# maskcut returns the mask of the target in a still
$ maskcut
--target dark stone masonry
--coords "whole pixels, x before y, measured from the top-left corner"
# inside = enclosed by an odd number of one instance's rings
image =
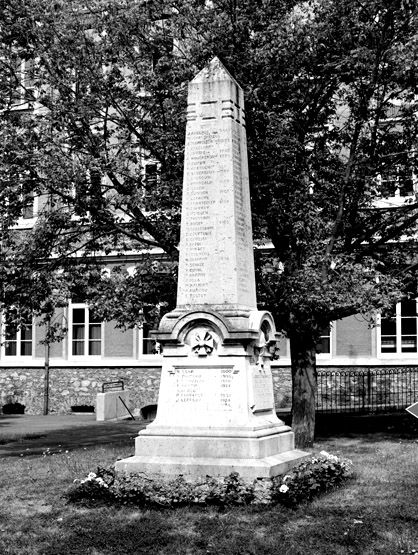
[[[157,404],[161,367],[129,367],[125,368],[103,367],[98,368],[60,367],[50,369],[50,391],[49,400],[50,412],[60,414],[71,413],[71,406],[90,405],[96,406],[96,393],[101,392],[102,384],[109,381],[124,380],[125,388],[130,391],[130,408],[136,416],[140,416],[141,409],[149,405]],[[43,409],[44,381],[44,369],[40,367],[14,368],[0,368],[0,407],[9,402],[19,402],[26,406],[25,413],[30,414],[42,414]],[[275,368],[273,372],[273,376],[276,405],[279,409],[290,405],[290,371],[286,368]]]
[[[140,415],[140,409],[148,405],[157,403],[160,377],[160,367],[130,367],[124,368],[104,367],[96,368],[59,367],[50,369],[50,384],[49,401],[50,413],[70,414],[72,406],[89,405],[96,405],[96,394],[100,392],[104,382],[123,380],[126,388],[130,391],[131,406],[135,415]],[[42,414],[44,397],[44,369],[40,367],[28,367],[24,368],[1,368],[0,373],[0,406],[10,402],[18,402],[26,405],[26,414]]]
[[[161,370],[161,366],[136,367],[87,367],[53,367],[50,371],[50,412],[60,414],[71,413],[71,406],[89,405],[96,406],[96,395],[101,389],[104,382],[123,380],[126,388],[130,391],[130,407],[135,416],[141,416],[141,409],[157,404]],[[7,403],[18,402],[26,406],[26,414],[42,414],[43,409],[44,381],[44,371],[42,367],[0,368],[0,408]],[[416,367],[394,367],[379,367],[386,373],[393,374],[390,380],[385,376],[372,379],[370,383],[375,398],[393,396],[398,397],[397,390],[407,391],[411,404],[415,399],[418,388],[418,372]],[[334,366],[321,369],[327,371],[327,376],[322,381],[320,390],[325,399],[333,386],[334,398],[337,392],[340,398],[349,396],[354,405],[362,395],[358,390],[358,382],[354,377],[370,368],[380,370],[377,366],[352,368]],[[291,372],[289,367],[277,367],[272,367],[273,384],[276,410],[291,409]],[[352,377],[343,383],[333,375],[351,369]],[[342,384],[345,391],[341,391]]]

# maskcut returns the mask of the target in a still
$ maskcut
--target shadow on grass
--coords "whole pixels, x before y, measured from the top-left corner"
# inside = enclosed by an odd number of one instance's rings
[[[98,424],[94,422],[86,426],[76,425],[72,427],[65,427],[26,433],[13,433],[14,427],[0,428],[0,458],[11,457],[18,457],[41,456],[47,448],[52,453],[57,453],[66,450],[77,450],[110,444],[121,445],[130,444],[134,447],[134,440],[139,430],[145,427],[147,423],[128,420],[109,423],[104,422]],[[15,440],[10,443],[10,439]]]
[[[184,529],[174,527],[173,522],[169,522],[166,514],[154,511],[150,513],[139,511],[130,512],[122,510],[116,515],[114,510],[106,508],[85,513],[81,519],[79,514],[74,515],[64,521],[59,533],[42,548],[42,555],[71,555],[92,553],[103,554],[117,554],[184,553],[185,546],[190,545],[190,539],[185,538]]]
[[[5,415],[0,413],[0,428],[6,428],[16,423],[14,422],[16,421],[23,418],[24,420],[24,415]]]
[[[15,435],[0,437],[0,445],[7,445],[11,443],[23,443],[27,441],[33,441],[42,439],[46,437],[46,435],[37,433],[29,433],[22,435]]]
[[[331,546],[340,546],[355,545],[360,548],[366,545],[369,538],[363,533],[354,540],[343,535],[347,528],[345,521],[336,526],[332,515],[324,518],[323,526],[319,524],[316,518],[306,513],[306,508],[298,512],[280,508],[267,510],[236,509],[229,511],[186,510],[137,512],[120,511],[117,516],[106,509],[83,515],[82,520],[79,515],[65,519],[59,533],[54,534],[54,538],[43,538],[42,555],[74,555],[90,553],[105,554],[144,554],[157,553],[161,555],[207,555],[211,554],[246,555],[300,555],[308,553],[323,553],[324,543],[324,533]],[[335,548],[334,553],[341,553],[340,549]]]
[[[340,437],[342,436],[349,437],[357,437],[367,435],[368,441],[380,441],[385,438],[390,439],[396,438],[401,439],[418,439],[418,419],[407,413],[393,413],[389,414],[361,415],[330,415],[320,414],[317,418],[316,438]]]
[[[390,439],[396,438],[403,439],[418,439],[418,419],[404,411],[395,413],[381,414],[372,414],[316,413],[315,440],[339,437],[357,438],[363,436],[367,436],[368,441],[380,441],[385,438]],[[279,416],[287,425],[291,425],[291,416],[289,414]]]

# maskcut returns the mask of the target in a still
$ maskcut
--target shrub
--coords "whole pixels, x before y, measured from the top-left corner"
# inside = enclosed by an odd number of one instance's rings
[[[347,459],[339,458],[322,450],[319,457],[315,457],[300,464],[292,469],[287,475],[278,477],[273,480],[273,486],[272,499],[285,505],[290,506],[295,506],[304,501],[309,501],[315,496],[323,492],[341,485],[342,483],[353,475],[353,469],[352,462]]]
[[[11,402],[4,405],[3,404],[2,410],[3,414],[24,414],[25,410],[25,405],[22,404],[18,402],[14,402],[14,403]]]
[[[128,474],[116,475],[114,469],[98,468],[96,473],[90,473],[84,480],[76,480],[66,495],[67,499],[72,502],[87,501],[105,501],[144,506],[175,507],[194,504],[223,506],[280,503],[290,506],[312,499],[314,495],[339,485],[352,474],[352,466],[350,461],[322,452],[320,456],[302,463],[291,470],[287,476],[270,479],[258,479],[251,483],[246,482],[235,472],[224,478],[215,478],[208,476],[198,481],[188,482],[181,475],[169,481],[156,476],[151,477],[144,474]]]
[[[70,502],[103,500],[110,501],[113,497],[113,493],[110,489],[114,482],[114,471],[102,467],[98,467],[96,473],[90,472],[86,478],[82,479],[76,479],[73,484],[66,493],[65,496]]]
[[[243,481],[236,472],[222,479],[207,477],[198,482],[187,482],[181,475],[170,481],[157,478],[159,477],[150,478],[143,475],[115,475],[114,469],[104,469],[99,467],[96,473],[91,472],[85,479],[75,481],[64,496],[71,502],[79,502],[83,501],[92,502],[100,500],[112,501],[124,504],[133,504],[137,506],[149,506],[172,507],[194,504],[209,504],[221,506],[247,504],[251,503],[254,498],[254,486]]]

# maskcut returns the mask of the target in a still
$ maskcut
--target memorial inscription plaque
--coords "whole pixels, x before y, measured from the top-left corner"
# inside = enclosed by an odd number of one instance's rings
[[[175,405],[184,410],[215,411],[228,411],[232,410],[232,390],[233,370],[233,366],[219,367],[208,366],[188,367],[183,367],[179,366],[174,368],[175,382],[172,389],[173,393],[173,400]],[[210,396],[203,393],[210,391]]]
[[[256,368],[253,372],[252,379],[252,393],[253,403],[251,407],[253,412],[258,412],[274,409],[274,400],[271,373],[264,370]]]

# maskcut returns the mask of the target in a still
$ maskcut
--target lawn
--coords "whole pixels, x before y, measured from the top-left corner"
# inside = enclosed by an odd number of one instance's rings
[[[353,459],[357,476],[345,486],[294,510],[278,506],[267,508],[184,508],[173,510],[143,510],[132,507],[84,507],[67,504],[62,495],[75,478],[83,477],[97,466],[111,464],[119,457],[131,454],[133,446],[84,449],[33,458],[5,458],[0,461],[0,554],[90,555],[125,554],[255,555],[308,554],[328,555],[341,554],[410,554],[418,552],[418,437],[374,433],[352,437],[332,437],[316,442],[315,451],[323,450]]]

